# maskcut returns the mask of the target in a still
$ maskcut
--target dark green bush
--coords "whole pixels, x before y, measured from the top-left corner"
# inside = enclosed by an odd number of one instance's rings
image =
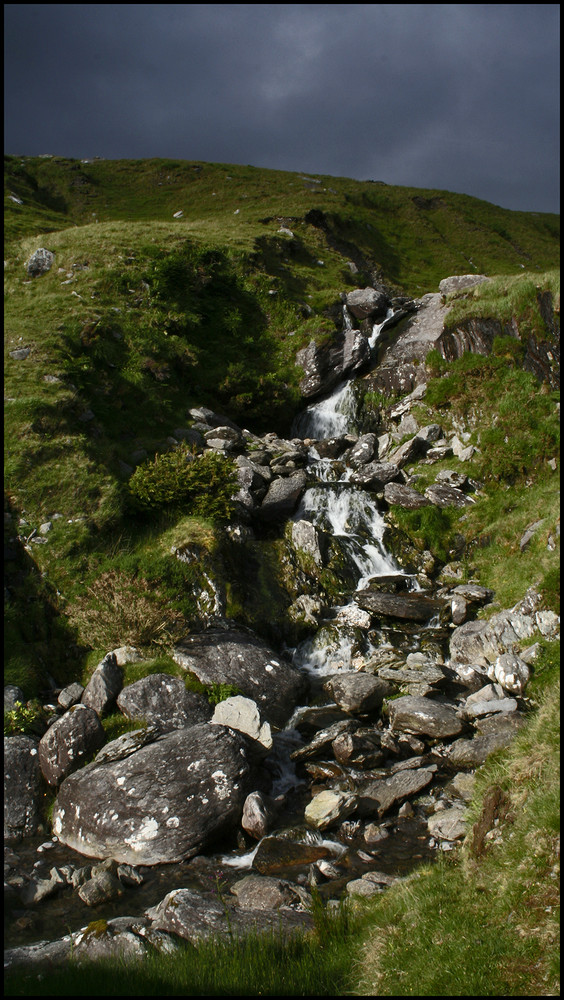
[[[141,509],[179,508],[193,515],[220,521],[229,521],[234,508],[233,495],[238,487],[234,463],[224,456],[212,451],[195,457],[188,448],[182,446],[173,451],[157,454],[152,462],[145,462],[136,469],[129,481],[129,491],[135,506]]]

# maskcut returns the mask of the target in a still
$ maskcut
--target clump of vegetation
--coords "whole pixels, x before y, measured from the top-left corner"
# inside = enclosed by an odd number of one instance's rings
[[[140,464],[129,480],[128,487],[132,497],[142,509],[160,509],[173,507],[191,515],[219,521],[230,521],[234,508],[233,494],[238,489],[234,463],[223,455],[211,451],[197,457],[186,447],[181,446],[174,450],[156,455],[153,461]]]
[[[155,590],[145,578],[116,569],[111,569],[101,573],[86,588],[86,592],[74,598],[68,610],[69,621],[76,628],[86,648],[111,649],[127,644],[143,647],[167,648],[185,627],[185,616],[167,600],[164,595]]]
[[[517,351],[512,350],[509,357],[506,350],[508,337],[494,343],[493,353],[488,356],[466,353],[448,365],[433,352],[426,359],[432,370],[448,372],[428,382],[425,402],[439,410],[447,409],[476,428],[476,442],[480,445],[481,457],[475,461],[477,474],[486,479],[513,482],[546,465],[559,452],[559,419],[556,404],[557,392],[540,392],[536,377],[518,367]]]
[[[398,505],[391,505],[394,519],[398,527],[407,535],[417,548],[429,550],[434,557],[442,562],[447,562],[453,541],[453,532],[460,515],[458,510],[452,507],[440,508],[434,505],[425,506],[414,510],[409,510]]]
[[[16,702],[14,708],[4,713],[4,735],[9,736],[22,734],[40,736],[44,733],[46,726],[46,713],[39,700],[33,699],[26,703]]]

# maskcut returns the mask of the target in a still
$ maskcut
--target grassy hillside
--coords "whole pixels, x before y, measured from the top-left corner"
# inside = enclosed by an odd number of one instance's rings
[[[93,223],[161,223],[171,228],[159,232],[167,240],[178,232],[235,254],[254,255],[256,267],[275,281],[292,301],[311,294],[314,299],[334,295],[341,284],[354,284],[347,262],[352,259],[361,272],[379,272],[388,282],[413,295],[436,290],[439,279],[453,273],[516,273],[520,268],[545,270],[558,260],[559,216],[509,211],[468,196],[442,191],[391,186],[377,181],[360,181],[321,175],[308,175],[233,165],[164,160],[72,160],[56,157],[10,157],[5,158],[5,220],[7,244],[27,236]],[[278,233],[281,224],[295,232],[296,244]],[[183,211],[183,219],[173,220],[174,213]]]
[[[131,470],[145,458],[166,454],[190,422],[189,407],[206,404],[255,432],[274,430],[286,436],[301,405],[296,352],[312,338],[322,339],[334,332],[342,292],[380,280],[394,292],[422,296],[450,274],[474,272],[498,276],[490,283],[450,297],[452,325],[475,316],[515,321],[526,335],[542,340],[546,333],[539,305],[545,292],[559,317],[559,217],[510,211],[463,195],[228,165],[170,161],[77,161],[54,157],[5,157],[5,680],[22,686],[27,698],[42,694],[49,676],[59,683],[85,677],[108,648],[134,642],[153,658],[143,667],[174,669],[166,653],[176,634],[199,621],[194,591],[205,572],[226,578],[229,611],[252,626],[278,614],[282,540],[266,536],[245,550],[248,564],[237,564],[213,505],[145,512],[134,505],[127,487]],[[217,968],[219,979],[198,981],[189,954],[170,984],[170,995],[231,992],[240,975],[242,995],[303,995],[304,982],[338,995],[553,995],[555,988],[554,899],[557,650],[550,646],[537,666],[532,698],[541,712],[519,745],[486,768],[474,805],[477,816],[488,784],[500,783],[514,801],[519,820],[479,863],[468,849],[459,863],[439,867],[389,894],[359,919],[329,926],[321,913],[318,936],[293,953],[255,949],[256,967],[226,951],[198,962],[200,971]],[[422,425],[438,421],[447,431],[468,431],[479,452],[464,467],[453,458],[417,471],[421,491],[442,467],[463,471],[482,481],[481,502],[471,509],[395,513],[412,541],[445,562],[454,539],[462,540],[464,574],[497,591],[491,611],[514,604],[533,583],[541,587],[546,606],[559,611],[558,393],[522,370],[519,342],[502,336],[488,359],[469,354],[455,362],[427,359],[434,377],[414,414]],[[51,271],[30,279],[23,265],[41,245],[56,254]],[[147,992],[173,974],[165,959],[144,974]],[[180,562],[170,552],[187,544],[198,554],[197,563]],[[519,545],[526,527],[541,518],[543,523],[523,552]],[[466,936],[451,932],[471,914]],[[94,993],[112,995],[102,984],[98,971]],[[42,992],[41,984],[26,984],[21,991]],[[218,495],[226,484],[220,469]]]

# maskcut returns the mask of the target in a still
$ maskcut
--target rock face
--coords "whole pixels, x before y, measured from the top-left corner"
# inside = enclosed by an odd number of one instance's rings
[[[370,358],[370,349],[367,338],[358,330],[351,329],[336,334],[331,345],[319,345],[312,341],[296,355],[296,361],[304,370],[304,376],[300,383],[300,390],[305,399],[312,399],[331,391],[346,375],[350,375],[359,370]]]
[[[126,863],[151,865],[183,860],[200,852],[221,833],[239,823],[245,799],[250,790],[252,772],[245,737],[222,726],[203,723],[162,736],[125,759],[99,765],[95,762],[70,776],[62,783],[53,813],[53,830],[62,843],[88,856],[113,858]]]
[[[265,643],[249,631],[233,628],[220,629],[209,629],[204,632],[190,636],[174,648],[173,657],[179,665],[193,673],[205,684],[228,684],[236,686],[244,696],[256,702],[264,719],[277,726],[283,726],[305,692],[305,681],[302,674],[279,656]]]

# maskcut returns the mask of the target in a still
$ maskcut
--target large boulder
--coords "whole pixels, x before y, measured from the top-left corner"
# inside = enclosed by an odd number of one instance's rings
[[[246,797],[252,786],[252,771],[246,737],[222,726],[202,723],[164,735],[125,758],[100,764],[96,761],[68,777],[61,785],[53,813],[53,831],[61,843],[87,856],[114,859],[124,863],[150,865],[181,861],[203,851],[222,834],[228,834],[238,826]]]
[[[204,684],[227,684],[237,687],[244,696],[256,702],[264,719],[278,727],[282,727],[305,694],[308,685],[303,675],[252,632],[239,628],[214,628],[189,636],[173,649],[173,658],[182,668],[193,673]]]
[[[142,719],[150,725],[157,727],[162,732],[167,732],[210,720],[212,713],[212,709],[207,699],[201,694],[187,690],[183,679],[163,673],[157,673],[141,679],[123,688],[117,699],[117,706],[129,719]]]

